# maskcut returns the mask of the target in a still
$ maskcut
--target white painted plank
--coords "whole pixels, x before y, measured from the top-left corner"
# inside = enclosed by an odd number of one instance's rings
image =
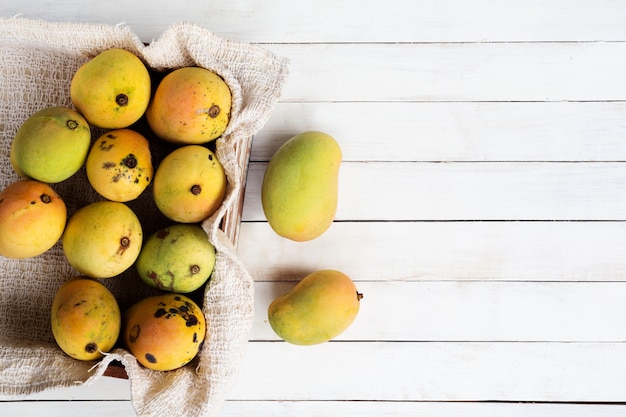
[[[334,340],[349,341],[489,341],[621,342],[626,339],[626,326],[615,326],[626,321],[626,309],[623,304],[626,297],[626,283],[477,282],[356,282],[356,286],[363,295],[357,317],[349,328]],[[280,340],[272,330],[267,318],[267,309],[272,300],[292,289],[295,283],[257,282],[255,286],[255,318],[250,339],[255,340]],[[305,275],[293,275],[297,280]]]
[[[626,71],[626,42],[599,43],[470,43],[436,44],[271,44],[266,47],[279,55],[290,59],[290,75],[281,97],[281,101],[527,101],[571,101],[624,100],[626,96],[626,84],[619,82]]]
[[[343,162],[339,174],[339,193],[336,220],[585,220],[626,220],[626,196],[623,192],[626,174],[623,163],[435,163]],[[261,202],[261,185],[267,163],[250,163],[243,214],[243,221],[256,221],[265,220]]]
[[[419,416],[455,417],[575,417],[611,417],[626,414],[626,406],[619,404],[562,404],[463,402],[436,402],[360,401],[239,401],[231,400],[224,403],[219,413],[219,417],[239,417],[243,416],[306,417],[332,416],[337,417],[396,417]],[[133,417],[135,414],[130,401],[42,401],[38,402],[0,402],[0,414],[4,416],[41,417],[44,409],[46,417]]]
[[[345,271],[360,281],[449,280],[556,281],[624,281],[626,277],[626,223],[622,222],[336,222],[321,236],[309,242],[294,242],[279,236],[264,222],[255,223],[245,222],[241,224],[241,236],[237,252],[255,280],[266,281],[292,280],[294,274],[325,268],[332,268]]]
[[[18,399],[24,401],[68,400],[69,401],[86,401],[90,400],[105,401],[121,401],[130,400],[130,383],[128,379],[118,378],[104,376],[97,379],[90,384],[78,384],[74,386],[66,388],[54,388],[25,396],[1,396],[0,401],[9,401]]]
[[[134,28],[147,40],[157,37],[170,22],[181,20],[195,21],[226,37],[249,42],[401,42],[510,41],[625,40],[626,34],[623,23],[626,17],[626,9],[620,1],[562,0],[546,2],[538,0],[519,2],[513,0],[494,2],[486,0],[473,1],[470,8],[461,0],[446,0],[435,2],[424,0],[390,0],[383,5],[375,1],[348,0],[339,2],[328,0],[300,3],[296,6],[286,1],[219,1],[184,0],[173,7],[166,0],[154,0],[149,4],[112,0],[108,2],[86,2],[74,0],[58,0],[42,8],[40,2],[33,0],[22,0],[18,2],[4,2],[0,7],[0,16],[10,16],[20,13],[32,18],[52,18],[69,21],[104,22],[110,24],[124,22]]]
[[[318,417],[323,416],[346,417],[398,417],[421,416],[452,417],[562,417],[612,417],[626,414],[626,405],[592,404],[538,404],[534,403],[432,402],[361,401],[322,401],[318,402],[304,401],[283,401],[279,402],[259,401],[226,401],[221,412],[220,417],[262,416],[283,417]]]
[[[623,388],[626,384],[626,343],[425,343],[415,342],[393,343],[366,343],[334,342],[312,346],[297,346],[282,342],[256,342],[249,345],[238,380],[227,398],[235,400],[271,400],[278,401],[301,400],[460,401],[502,401],[623,402],[626,398]]]
[[[346,161],[626,161],[626,102],[553,102],[531,103],[509,102],[355,102],[345,103],[329,102],[295,103],[278,103],[264,128],[253,139],[251,159],[255,161],[268,161],[280,146],[293,135],[308,130],[321,130],[333,135],[340,144]]]
[[[279,402],[261,401],[226,401],[220,413],[220,417],[260,416],[289,417],[297,416],[304,417],[331,415],[338,417],[356,416],[361,417],[383,417],[390,416],[405,417],[409,415],[435,415],[439,417],[499,417],[503,415],[511,417],[521,416],[526,417],[543,417],[547,415],[554,417],[612,417],[626,412],[626,407],[619,405],[553,404],[491,403],[458,403],[400,402],[367,401],[349,402],[344,401],[332,402],[283,401]],[[47,417],[131,417],[136,415],[130,402],[97,401],[63,402],[22,402],[0,403],[0,414],[8,416],[17,415],[24,417],[41,417],[44,409]]]
[[[0,402],[0,415],[4,416],[37,417],[103,417],[136,417],[137,415],[130,401],[121,401],[99,400],[91,401],[87,400],[77,401],[24,401]]]

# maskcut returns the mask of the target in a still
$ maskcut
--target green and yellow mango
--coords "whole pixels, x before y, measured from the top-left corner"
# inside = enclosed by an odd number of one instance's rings
[[[353,281],[344,273],[334,270],[320,270],[309,274],[305,277],[289,292],[275,299],[268,308],[268,317],[270,325],[276,334],[287,342],[298,345],[312,345],[326,342],[336,337],[342,333],[350,326],[357,316],[363,295],[359,293]]]
[[[264,174],[261,193],[263,210],[269,224],[278,235],[296,241],[307,241],[317,238],[327,230],[334,220],[338,203],[338,178],[342,155],[339,145],[331,136],[322,132],[310,131],[296,135],[283,144],[271,158]]]

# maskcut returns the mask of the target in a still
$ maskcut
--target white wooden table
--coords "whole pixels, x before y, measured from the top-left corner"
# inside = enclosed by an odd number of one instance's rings
[[[170,24],[182,20],[194,22],[230,39],[258,44],[291,60],[289,81],[270,120],[254,139],[238,253],[255,279],[256,317],[241,374],[221,412],[225,416],[613,416],[626,414],[626,42],[626,2],[580,0],[522,1],[323,0],[295,3],[287,0],[185,1],[176,2],[111,0],[104,2],[22,0],[0,4],[0,15],[128,25],[148,43]],[[275,236],[265,221],[260,204],[260,184],[267,161],[280,144],[293,134],[312,129],[325,131],[337,138],[345,154],[340,175],[340,201],[335,224],[321,238],[298,244]],[[357,321],[337,340],[313,347],[298,347],[279,341],[267,323],[267,304],[306,273],[321,268],[338,268],[353,277],[364,297]],[[107,377],[91,387],[42,393],[20,401],[0,402],[1,416],[133,416],[127,380]]]

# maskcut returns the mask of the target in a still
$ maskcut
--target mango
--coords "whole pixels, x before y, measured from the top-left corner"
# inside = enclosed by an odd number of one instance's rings
[[[9,258],[25,258],[37,256],[52,248],[62,236],[67,220],[67,210],[64,201],[49,185],[35,180],[21,179],[8,185],[0,194],[0,255]]]
[[[147,109],[151,95],[151,78],[146,66],[138,57],[131,52],[120,48],[111,48],[100,53],[79,67],[72,79],[70,85],[70,97],[78,112],[82,114],[91,125],[107,129],[116,129],[128,127],[140,119]]]
[[[99,359],[113,348],[119,336],[121,328],[121,313],[117,302],[114,296],[102,283],[86,277],[76,276],[65,282],[57,291],[53,300],[51,311],[51,327],[54,338],[59,347],[68,355],[76,359],[86,361]]]
[[[82,274],[94,278],[109,278],[120,274],[132,266],[136,260],[141,250],[143,237],[141,224],[135,213],[125,203],[109,201],[97,201],[78,209],[69,219],[62,237],[62,245],[64,253],[70,265]]]
[[[19,166],[17,162],[14,150],[14,146],[13,143],[10,149],[10,163],[14,171],[17,175],[23,179],[31,179]]]
[[[287,342],[298,345],[312,345],[326,342],[336,337],[346,330],[356,318],[363,295],[357,291],[356,287],[352,280],[342,272],[334,270],[320,270],[309,274],[300,281],[291,291],[277,298],[269,305],[268,312],[269,323],[276,334]]]
[[[167,155],[158,166],[153,181],[153,198],[159,210],[168,218],[178,223],[197,223],[207,218],[219,208],[224,200],[225,196],[227,181],[224,169],[220,162],[212,151],[202,145],[188,145],[177,148]]]
[[[263,210],[269,224],[278,235],[296,241],[307,241],[317,238],[327,230],[334,220],[338,203],[338,177],[342,154],[338,143],[330,136],[322,132],[308,131],[299,134],[291,138],[282,145],[271,158],[264,174],[261,192]]]
[[[86,162],[86,172],[89,183],[100,195],[112,201],[127,202],[138,198],[152,181],[153,171],[152,158],[148,140],[138,132],[127,128],[109,131],[98,138],[89,151]]]
[[[194,301],[187,297],[179,294],[163,294],[142,299],[131,306],[124,314],[124,328],[122,332],[124,342],[129,351],[133,354],[140,364],[149,369],[165,371],[179,368],[190,362],[197,354],[202,347],[207,329],[206,320],[200,308]]]
[[[10,159],[14,169],[21,177],[34,179],[48,183],[56,183],[66,180],[77,172],[85,162],[91,141],[91,132],[87,121],[77,112],[69,108],[55,106],[45,108],[36,112],[27,118],[17,131],[11,146]]]
[[[217,74],[207,69],[199,67],[183,67],[175,70],[165,76],[157,87],[146,114],[146,118],[149,125],[156,135],[167,141],[179,144],[201,144],[209,142],[221,136],[229,123],[232,103],[231,91],[225,81]]]
[[[209,241],[207,233],[198,224],[175,224],[164,228],[150,235],[143,244],[140,254],[135,264],[138,274],[145,283],[153,287],[170,292],[181,293],[189,293],[201,287],[210,277],[214,267],[216,258],[215,248]]]

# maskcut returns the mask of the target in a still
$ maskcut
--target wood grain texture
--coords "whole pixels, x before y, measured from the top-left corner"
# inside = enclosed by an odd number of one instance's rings
[[[361,401],[357,402],[335,401],[239,401],[231,400],[225,402],[220,412],[220,417],[240,417],[244,415],[256,415],[262,409],[265,415],[276,417],[315,417],[331,415],[337,417],[382,417],[419,415],[443,417],[500,417],[504,415],[511,417],[611,417],[626,413],[626,406],[602,404],[558,404],[471,402],[433,402]],[[46,417],[126,417],[134,415],[134,411],[129,401],[59,401],[45,403]],[[22,417],[41,417],[42,402],[0,402],[0,413],[7,416],[18,415]]]
[[[225,417],[239,417],[243,415],[254,415],[257,409],[267,410],[274,417],[291,417],[295,416],[306,417],[322,416],[351,417],[425,416],[450,417],[500,417],[504,416],[513,417],[612,417],[626,412],[626,407],[621,405],[557,404],[542,404],[479,402],[426,402],[418,401],[408,402],[386,401],[361,401],[357,402],[331,401],[312,402],[308,401],[283,401],[279,402],[259,401],[226,401],[221,413]]]
[[[37,0],[20,0],[0,5],[0,15],[9,17],[19,13],[32,18],[54,18],[58,20],[118,24],[123,22],[132,27],[147,41],[158,36],[170,22],[182,20],[195,21],[226,37],[247,42],[316,42],[454,42],[535,41],[606,41],[623,40],[626,34],[623,23],[626,16],[626,8],[620,1],[562,0],[546,2],[534,0],[521,3],[514,0],[494,2],[487,0],[473,1],[471,7],[461,0],[426,1],[389,0],[385,2],[349,0],[338,2],[329,0],[293,3],[278,1],[198,1],[186,0],[173,4],[165,0],[152,0],[149,8],[142,2],[129,3],[122,0],[112,0],[108,2],[78,2],[71,0],[59,0],[42,7]]]
[[[526,403],[470,402],[433,402],[415,401],[409,402],[387,401],[360,401],[356,402],[336,401],[245,401],[227,400],[220,411],[220,417],[240,417],[244,415],[257,415],[262,409],[264,414],[276,417],[315,417],[331,415],[337,417],[382,417],[419,415],[443,417],[500,417],[504,415],[512,417],[612,417],[626,413],[626,406],[605,404],[548,404]],[[46,417],[126,417],[134,415],[133,408],[129,400],[109,401],[84,401],[12,402],[0,402],[0,414],[8,416],[18,415],[22,417],[41,417],[43,405]]]
[[[626,42],[560,43],[541,43],[363,44],[269,44],[266,48],[290,60],[290,77],[281,96],[282,102],[321,101],[330,102],[373,101],[549,101],[594,101],[623,100],[626,96],[626,86],[616,82],[626,70]]]
[[[626,222],[463,222],[335,222],[326,233],[317,239],[307,242],[294,242],[276,235],[266,222],[244,222],[241,227],[241,237],[238,249],[239,255],[254,278],[260,281],[292,281],[296,275],[322,267],[339,269],[351,274],[359,281],[455,281],[478,280],[517,281],[624,281],[626,276]]]
[[[448,162],[473,161],[626,161],[626,102],[589,102],[308,102],[279,102],[264,128],[253,138],[251,157],[252,161],[268,161],[280,146],[293,135],[308,130],[322,130],[332,135],[342,147],[344,161],[444,161]]]
[[[404,342],[400,343],[372,342],[365,343],[335,342],[306,347],[291,345],[284,342],[251,343],[245,357],[239,379],[228,398],[239,400],[332,400],[355,401],[377,399],[382,401],[509,401],[620,402],[623,398],[623,388],[626,383],[626,364],[622,359],[626,352],[625,343],[574,343]]]

